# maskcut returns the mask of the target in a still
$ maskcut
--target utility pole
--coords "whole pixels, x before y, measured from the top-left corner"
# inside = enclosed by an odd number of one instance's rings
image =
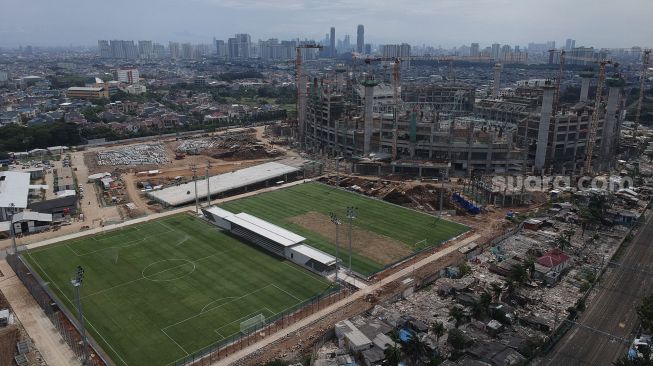
[[[341,221],[340,220],[335,213],[331,212],[330,214],[331,222],[335,225],[336,231],[336,235],[335,239],[336,245],[336,271],[335,282],[337,285],[338,281],[338,272],[339,250],[339,226],[341,225]]]
[[[191,164],[191,169],[193,174],[193,178],[195,191],[195,197],[196,211],[196,215],[199,211],[199,203],[197,185],[197,168],[196,164]]]
[[[88,344],[87,339],[85,334],[84,319],[81,303],[80,293],[80,289],[83,281],[84,274],[84,270],[81,266],[77,266],[75,278],[71,282],[74,288],[75,292],[75,299],[78,312],[79,328],[80,333],[82,340],[82,365],[89,365],[88,348]]]
[[[357,208],[352,206],[348,206],[350,207],[347,207],[347,216],[349,223],[349,271],[351,274],[352,270],[352,226],[353,221],[357,216]]]
[[[206,171],[207,191],[207,207],[210,207],[211,203],[211,199],[210,186],[209,180],[210,176],[209,177],[210,172],[211,164],[210,160],[207,161]]]

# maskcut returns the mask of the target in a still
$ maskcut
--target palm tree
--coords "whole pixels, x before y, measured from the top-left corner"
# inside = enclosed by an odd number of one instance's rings
[[[444,335],[445,331],[445,328],[443,323],[439,322],[435,322],[431,327],[431,329],[433,333],[436,337],[436,339],[438,342],[442,335]]]
[[[395,341],[393,344],[388,346],[384,351],[385,360],[386,360],[389,366],[398,366],[401,361],[401,350],[399,346]]]
[[[497,302],[500,302],[501,300],[502,288],[500,284],[496,282],[492,282],[494,283],[491,283],[491,290]]]
[[[464,318],[465,317],[463,309],[457,306],[453,306],[449,311],[449,315],[454,319],[455,319],[455,327],[457,328],[461,325]]]

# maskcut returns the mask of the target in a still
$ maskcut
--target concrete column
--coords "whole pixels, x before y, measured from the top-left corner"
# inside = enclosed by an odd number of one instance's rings
[[[588,99],[589,89],[591,78],[589,77],[583,77],[582,80],[580,97],[580,101],[585,103]]]
[[[365,97],[364,120],[364,155],[367,156],[370,152],[371,137],[372,133],[373,121],[373,101],[374,89],[375,83],[364,83],[365,89]]]
[[[298,123],[299,141],[302,145],[305,142],[306,116],[307,90],[306,89],[307,80],[307,76],[301,75],[297,86],[298,90]]]
[[[498,63],[496,63],[494,69],[494,80],[492,96],[494,98],[498,98],[499,94],[500,85],[500,81],[502,68],[502,64]]]
[[[539,171],[543,170],[546,160],[546,155],[548,143],[550,123],[551,122],[553,99],[555,90],[553,86],[547,85],[544,89],[540,120],[538,132],[537,143],[534,168]]]
[[[617,131],[616,114],[621,92],[621,86],[610,86],[608,98],[602,133],[601,146],[601,164],[608,169],[612,165],[611,163],[614,159],[616,143],[618,139]]]

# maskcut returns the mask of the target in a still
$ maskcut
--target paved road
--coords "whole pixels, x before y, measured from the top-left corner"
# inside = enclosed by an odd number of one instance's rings
[[[608,270],[598,284],[598,292],[585,311],[578,320],[580,324],[597,330],[596,332],[577,325],[572,328],[545,359],[543,365],[558,365],[608,365],[627,352],[628,344],[599,332],[605,332],[624,339],[632,340],[638,323],[635,307],[639,305],[646,294],[653,292],[653,245],[651,245],[653,236],[653,214],[649,213],[645,224],[625,251],[620,261],[621,265]]]

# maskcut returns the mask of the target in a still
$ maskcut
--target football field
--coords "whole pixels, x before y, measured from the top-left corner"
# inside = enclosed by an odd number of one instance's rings
[[[339,228],[339,257],[343,266],[347,267],[349,263],[349,230],[346,212],[348,206],[356,207],[357,217],[353,220],[352,237],[352,269],[362,274],[370,275],[397,261],[408,257],[421,250],[435,246],[467,231],[466,226],[392,204],[318,183],[306,183],[279,190],[268,192],[222,204],[221,207],[235,213],[244,212],[257,216],[306,237],[308,244],[333,255],[336,255],[335,234],[335,226],[328,215],[332,212],[338,215],[342,223]]]
[[[240,332],[242,321],[260,316],[268,319],[329,290],[331,284],[321,277],[240,241],[210,224],[186,214],[181,214],[29,251],[22,255],[26,260],[74,315],[73,290],[70,282],[79,264],[85,271],[81,295],[88,331],[117,365],[167,365]]]

